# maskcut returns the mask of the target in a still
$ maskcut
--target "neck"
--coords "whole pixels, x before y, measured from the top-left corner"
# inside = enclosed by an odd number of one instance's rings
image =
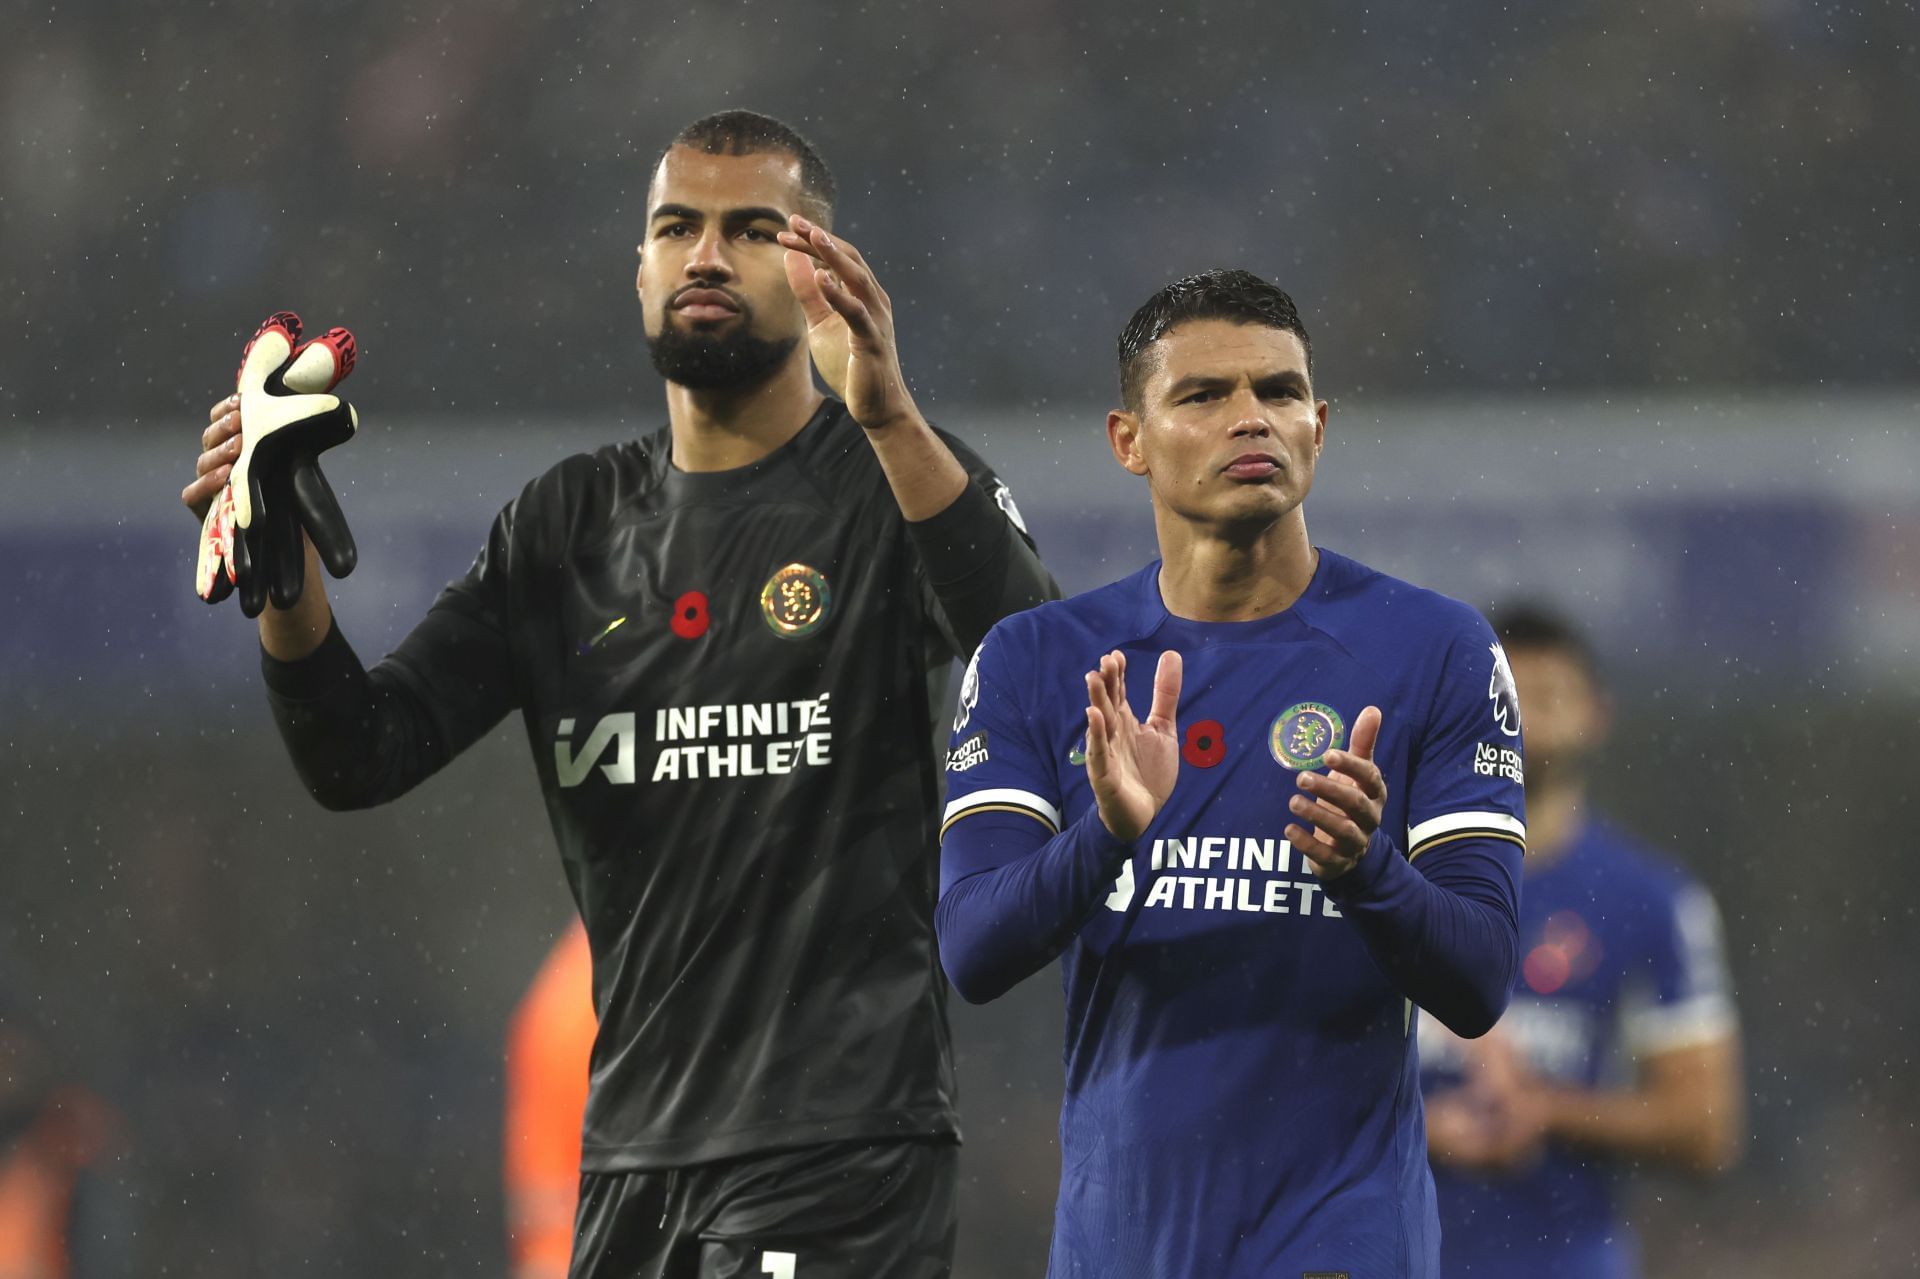
[[[1538,870],[1554,863],[1564,854],[1583,823],[1586,806],[1585,785],[1575,784],[1529,787],[1526,796],[1527,839],[1526,858],[1528,870]]]
[[[1173,615],[1195,621],[1246,621],[1275,614],[1291,606],[1305,591],[1317,566],[1318,554],[1309,541],[1299,506],[1252,534],[1189,522],[1171,514],[1156,502],[1155,519],[1162,559],[1159,584],[1163,602]]]
[[[793,357],[767,382],[744,390],[694,390],[669,381],[666,387],[674,467],[685,472],[724,471],[752,464],[791,440],[811,418],[824,399],[813,385],[807,347],[799,346]]]

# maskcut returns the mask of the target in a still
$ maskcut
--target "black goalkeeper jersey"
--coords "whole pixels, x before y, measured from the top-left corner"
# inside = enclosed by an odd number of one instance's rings
[[[327,807],[362,807],[400,795],[517,708],[521,713],[570,885],[591,939],[598,1028],[582,1160],[590,1172],[671,1167],[802,1143],[954,1133],[957,1121],[943,982],[933,942],[938,772],[933,726],[950,658],[970,652],[997,619],[1057,595],[1002,484],[976,455],[943,436],[975,480],[946,511],[917,525],[905,522],[869,443],[838,401],[830,400],[791,441],[753,465],[720,473],[684,473],[671,467],[669,432],[568,459],[534,481],[497,517],[482,553],[391,656],[365,672],[337,630],[302,662],[264,661],[274,713],[305,782]]]

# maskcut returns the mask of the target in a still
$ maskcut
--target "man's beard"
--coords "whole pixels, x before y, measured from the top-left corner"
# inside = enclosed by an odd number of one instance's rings
[[[740,321],[725,333],[704,333],[676,326],[671,315],[663,315],[660,333],[646,338],[654,369],[666,380],[695,391],[747,391],[763,385],[780,370],[799,341],[796,336],[773,341],[750,334],[751,312],[742,311]]]

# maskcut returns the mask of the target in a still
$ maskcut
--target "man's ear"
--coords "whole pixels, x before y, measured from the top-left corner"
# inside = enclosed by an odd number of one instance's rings
[[[1328,401],[1321,400],[1316,403],[1315,411],[1316,419],[1314,453],[1317,458],[1324,446],[1329,407]]]
[[[1140,418],[1136,413],[1122,408],[1109,411],[1107,426],[1110,446],[1117,461],[1132,474],[1144,476],[1148,473],[1147,463],[1140,448]]]

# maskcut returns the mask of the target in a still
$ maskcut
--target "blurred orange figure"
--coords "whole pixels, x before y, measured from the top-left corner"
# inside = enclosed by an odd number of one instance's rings
[[[56,1082],[32,1039],[0,1018],[0,1279],[67,1279],[74,1271],[76,1209],[86,1177],[112,1154],[119,1118],[107,1103],[80,1086]]]
[[[510,1027],[507,1050],[504,1169],[509,1253],[514,1279],[564,1279],[569,1264],[580,1173],[583,1114],[587,1100],[591,1049],[598,1026],[591,992],[591,957],[584,929],[577,918],[551,951],[516,1010]]]

